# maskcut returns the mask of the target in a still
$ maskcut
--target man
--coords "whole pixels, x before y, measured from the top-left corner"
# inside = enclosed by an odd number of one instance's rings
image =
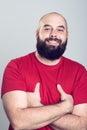
[[[7,114],[8,118],[10,122],[9,130],[35,130],[33,129],[43,130],[87,130],[87,73],[85,68],[80,64],[76,62],[62,56],[65,51],[67,43],[68,37],[68,30],[67,23],[65,19],[62,15],[55,12],[53,12],[45,15],[40,19],[38,28],[36,32],[37,46],[36,44],[37,49],[36,51],[25,56],[11,60],[8,64],[5,70],[3,78],[2,87],[2,99],[4,108]]]

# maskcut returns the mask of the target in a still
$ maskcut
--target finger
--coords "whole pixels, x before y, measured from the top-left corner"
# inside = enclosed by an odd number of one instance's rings
[[[35,92],[39,92],[40,88],[40,83],[37,83],[35,87]]]
[[[59,94],[64,94],[65,93],[60,84],[57,85],[58,91],[61,93]]]

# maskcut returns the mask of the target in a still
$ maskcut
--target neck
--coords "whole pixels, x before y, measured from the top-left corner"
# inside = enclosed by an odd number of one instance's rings
[[[49,65],[50,66],[58,64],[61,58],[54,60],[49,60],[45,58],[40,56],[38,52],[36,50],[35,54],[36,58],[42,63],[46,65]]]

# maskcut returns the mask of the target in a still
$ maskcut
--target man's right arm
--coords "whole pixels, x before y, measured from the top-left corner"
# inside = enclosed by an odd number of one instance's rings
[[[36,85],[37,88],[34,93],[27,93],[23,91],[15,91],[9,92],[5,94],[4,93],[3,99],[2,97],[4,107],[8,117],[14,130],[20,130],[27,129],[25,130],[37,129],[48,125],[54,121],[60,118],[66,114],[67,113],[72,112],[73,106],[72,100],[71,96],[64,93],[62,94],[62,98],[64,98],[64,101],[60,102],[62,103],[57,104],[44,106],[40,103],[39,92],[39,87]],[[60,89],[59,91],[61,91]],[[36,100],[38,101],[35,101]]]

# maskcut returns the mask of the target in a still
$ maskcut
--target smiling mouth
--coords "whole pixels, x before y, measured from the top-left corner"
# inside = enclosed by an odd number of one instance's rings
[[[52,40],[53,41],[49,41],[48,43],[49,45],[53,45],[56,46],[60,44],[56,41]]]
[[[61,40],[56,38],[48,38],[47,40],[46,38],[47,43],[51,45],[55,45],[53,46],[57,45],[56,46],[61,44]]]

